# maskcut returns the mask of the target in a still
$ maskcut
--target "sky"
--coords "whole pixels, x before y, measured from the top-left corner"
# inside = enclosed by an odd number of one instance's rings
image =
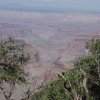
[[[0,9],[20,10],[28,10],[33,11],[31,10],[35,11],[33,10],[40,11],[65,11],[63,12],[70,11],[88,11],[93,12],[91,11],[96,12],[100,12],[100,0],[0,0]]]

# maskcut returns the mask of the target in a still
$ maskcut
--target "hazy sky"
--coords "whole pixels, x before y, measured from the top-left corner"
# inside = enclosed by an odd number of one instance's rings
[[[14,10],[12,9],[17,10],[17,9],[20,10],[45,10],[43,11],[47,10],[45,11],[50,10],[48,11],[52,10],[50,11],[54,10],[61,11],[76,10],[80,10],[80,11],[82,10],[87,11],[100,12],[100,0],[0,0],[0,9],[10,9]]]

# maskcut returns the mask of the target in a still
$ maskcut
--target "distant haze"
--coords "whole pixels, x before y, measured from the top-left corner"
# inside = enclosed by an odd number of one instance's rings
[[[73,11],[84,12],[100,12],[100,0],[0,0],[0,9],[3,10],[17,10],[32,11],[44,11],[49,12],[49,11],[53,12],[51,11],[60,12],[68,12],[72,11],[75,12]]]

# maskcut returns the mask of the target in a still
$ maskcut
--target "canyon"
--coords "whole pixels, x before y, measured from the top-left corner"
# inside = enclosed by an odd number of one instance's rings
[[[37,86],[38,86],[44,81],[42,80],[47,80],[47,82],[51,80],[56,79],[57,74],[60,72],[73,68],[73,64],[72,63],[77,57],[86,55],[88,50],[85,47],[85,43],[89,41],[90,39],[95,38],[100,38],[100,14],[82,13],[45,13],[37,12],[11,11],[0,11],[0,38],[4,38],[8,36],[10,34],[16,38],[17,39],[25,41],[25,45],[26,49],[30,54],[31,55],[31,59],[28,64],[24,67],[26,72],[30,75],[32,79],[37,81]],[[48,78],[48,80],[46,76],[50,76]],[[31,85],[33,85],[33,81],[32,81]]]

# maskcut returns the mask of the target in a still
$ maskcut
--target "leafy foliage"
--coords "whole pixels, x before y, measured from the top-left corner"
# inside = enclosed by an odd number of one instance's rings
[[[61,79],[58,80],[53,82],[49,84],[48,83],[48,87],[47,85],[44,90],[41,92],[37,94],[38,93],[34,94],[37,99],[36,100],[71,100],[71,99],[70,95],[66,95],[66,94],[63,83],[64,81]],[[32,100],[35,100],[34,97],[34,95]],[[66,99],[66,98],[67,98],[68,99]]]
[[[85,56],[77,59],[72,63],[74,63],[74,67],[73,70],[70,70],[59,74],[58,80],[55,81],[48,85],[47,86],[42,92],[38,93],[36,93],[36,96],[39,98],[36,100],[100,100],[100,40],[98,40],[92,39],[91,41],[86,44],[86,48],[89,49],[89,53],[88,56]]]
[[[10,98],[14,89],[16,83],[25,83],[26,79],[26,77],[25,73],[23,69],[23,66],[30,58],[29,54],[25,52],[24,46],[21,44],[22,45],[18,45],[18,44],[14,38],[15,37],[9,36],[7,39],[3,40],[1,40],[0,47],[0,87],[1,91],[4,95],[6,100],[10,100]],[[5,89],[1,86],[5,83],[10,84],[10,88],[11,88],[8,94],[10,95],[6,95],[6,91],[3,90]]]

